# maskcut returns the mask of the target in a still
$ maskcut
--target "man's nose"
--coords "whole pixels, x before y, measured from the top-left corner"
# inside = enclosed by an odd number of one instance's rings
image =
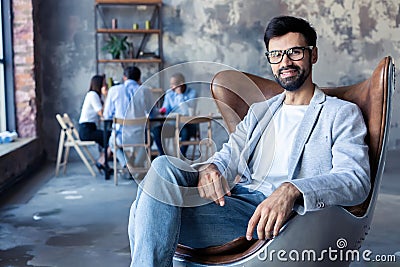
[[[288,63],[292,63],[292,61],[289,57],[287,53],[284,53],[283,56],[281,63],[285,65],[285,66],[288,65],[290,64]]]

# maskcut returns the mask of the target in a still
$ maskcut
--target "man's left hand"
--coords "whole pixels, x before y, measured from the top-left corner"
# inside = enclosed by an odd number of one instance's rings
[[[178,86],[174,88],[173,89],[176,94],[182,94],[183,93],[182,90],[182,86]]]
[[[269,239],[278,235],[279,231],[290,214],[297,198],[301,197],[301,193],[292,183],[284,183],[279,187],[257,207],[253,215],[249,221],[246,236],[247,240],[251,240],[252,238],[255,227],[257,226],[257,234],[259,239]]]

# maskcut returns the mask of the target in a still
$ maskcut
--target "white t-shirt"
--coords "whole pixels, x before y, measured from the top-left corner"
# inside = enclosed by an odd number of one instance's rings
[[[92,91],[89,91],[86,95],[83,104],[79,121],[79,123],[85,123],[89,122],[96,123],[98,120],[98,112],[102,109],[102,105],[101,100],[99,96],[96,92]]]
[[[294,140],[301,122],[307,109],[308,105],[289,105],[283,104],[276,112],[273,118],[264,132],[256,148],[252,164],[252,183],[245,186],[252,189],[257,190],[268,196],[278,187],[284,182],[288,180],[288,162],[291,152]]]

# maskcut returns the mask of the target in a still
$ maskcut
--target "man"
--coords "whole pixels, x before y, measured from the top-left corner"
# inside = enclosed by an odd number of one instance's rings
[[[222,244],[244,235],[248,238],[268,239],[278,235],[279,231],[293,209],[300,214],[334,205],[356,205],[365,200],[370,189],[368,149],[364,141],[366,130],[361,113],[356,105],[326,95],[312,82],[312,65],[317,62],[316,32],[307,21],[294,17],[284,16],[271,19],[267,27],[264,39],[267,50],[266,54],[276,80],[285,89],[283,93],[266,101],[252,105],[247,115],[230,136],[227,144],[205,164],[189,166],[174,158],[162,157],[154,161],[151,169],[138,190],[138,195],[131,209],[129,230],[132,255],[132,266],[171,266],[174,251],[178,242],[193,247],[203,247]],[[216,203],[205,204],[197,199],[208,199]],[[240,176],[240,182],[234,185],[236,175]],[[275,138],[273,144],[267,141]],[[197,189],[199,198],[194,194]],[[178,188],[169,185],[178,184]]]
[[[162,106],[159,111],[162,114],[168,114],[172,112],[177,113],[184,115],[192,115],[190,111],[194,109],[195,104],[194,100],[196,97],[196,91],[185,84],[185,79],[182,73],[176,73],[171,76],[170,81],[170,88],[165,95],[165,98]],[[162,141],[162,137],[165,137],[165,134],[174,133],[174,125],[166,123],[167,124],[159,125],[153,127],[152,131],[155,142],[160,156],[165,154]],[[181,128],[180,137],[182,141],[187,141],[196,134],[196,125],[192,124],[188,124]],[[181,146],[181,154],[185,157],[188,147],[188,146]]]
[[[124,69],[123,78],[124,83],[112,87],[109,89],[104,108],[104,118],[110,120],[115,117],[117,118],[132,119],[140,117],[144,117],[148,114],[151,107],[151,97],[148,96],[148,89],[141,87],[141,72],[139,68],[130,66]],[[123,152],[120,148],[115,152],[114,143],[114,138],[119,146],[123,143],[137,143],[144,142],[144,126],[134,126],[124,127],[121,125],[116,125],[116,131],[110,136],[109,144],[113,152],[116,154],[118,161],[122,167],[126,168],[127,162]],[[139,149],[136,154],[133,165],[136,166],[142,166],[145,159],[145,149]]]

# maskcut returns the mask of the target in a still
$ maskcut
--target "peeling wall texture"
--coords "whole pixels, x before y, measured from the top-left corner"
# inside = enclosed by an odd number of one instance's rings
[[[272,78],[270,68],[264,56],[263,32],[268,21],[275,15],[292,15],[302,17],[310,21],[318,33],[319,60],[314,69],[314,81],[321,86],[331,86],[352,84],[367,78],[383,56],[391,55],[395,60],[399,59],[400,49],[400,13],[398,0],[262,0],[163,0],[163,39],[165,67],[172,66],[179,63],[197,61],[210,61],[225,64],[240,70]],[[45,132],[46,146],[49,156],[54,158],[57,146],[59,128],[55,119],[55,113],[68,112],[77,122],[84,95],[88,88],[91,76],[95,74],[94,0],[32,0],[38,2],[38,15],[35,19],[39,29],[35,37],[39,38],[41,63],[40,68],[42,99],[41,108],[44,115],[42,126]],[[394,110],[389,143],[391,149],[400,148],[399,107],[399,94],[397,90],[393,102]],[[154,74],[154,68],[142,64],[138,66],[143,70],[143,81]],[[112,76],[117,80],[121,77]]]

